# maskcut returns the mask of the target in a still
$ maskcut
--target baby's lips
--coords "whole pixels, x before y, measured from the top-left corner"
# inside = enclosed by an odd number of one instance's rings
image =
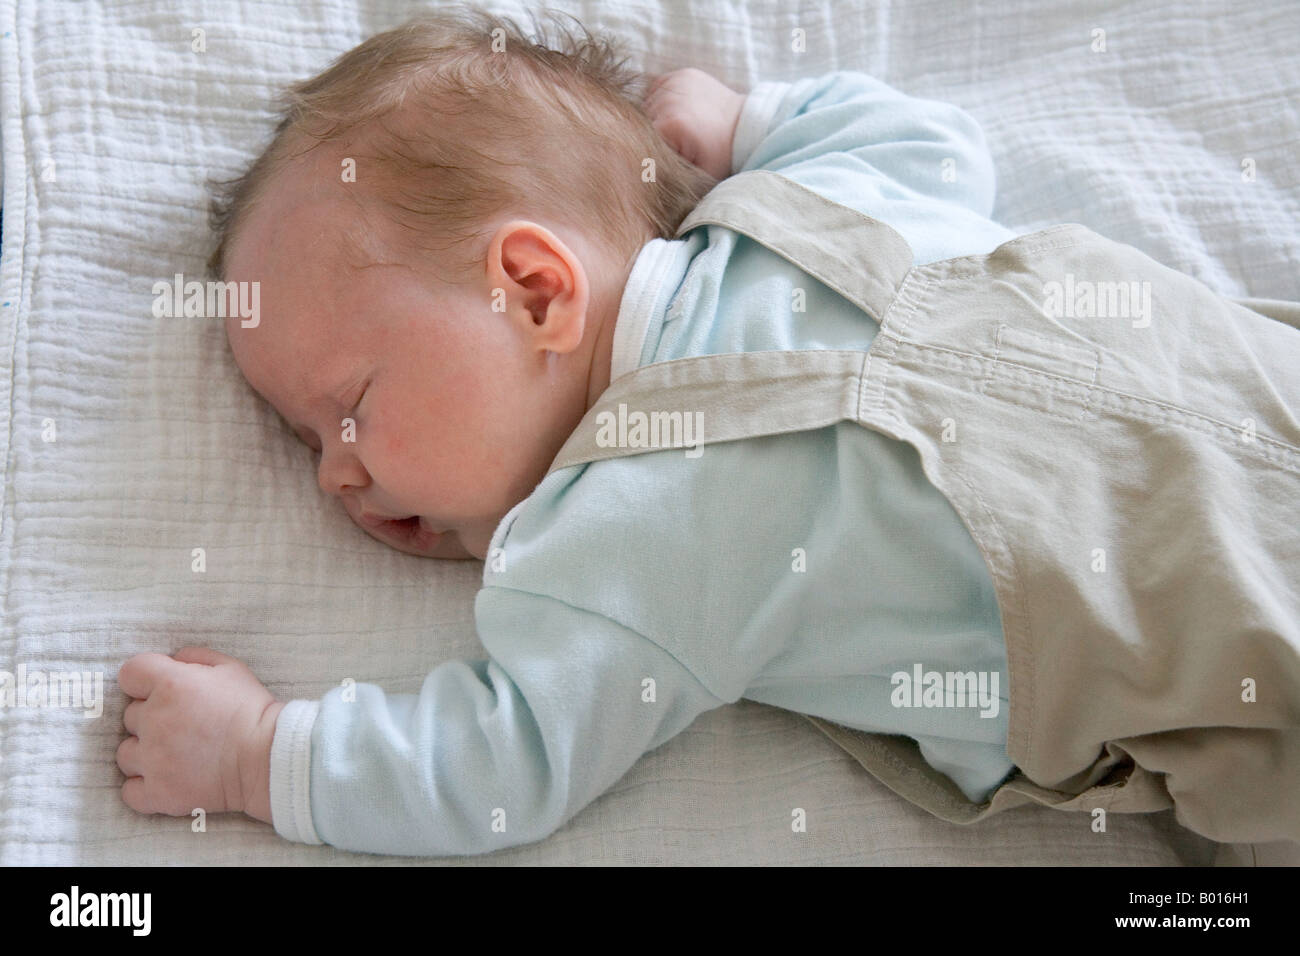
[[[409,530],[415,530],[409,523],[411,518],[415,518],[419,516],[407,515],[400,515],[394,516],[380,515],[362,511],[356,520],[364,526],[370,528],[379,528],[396,523],[400,523]],[[427,528],[423,518],[418,518],[418,528]]]
[[[412,536],[412,543],[422,546],[435,544],[444,532],[434,530],[426,519],[422,516],[385,516],[362,512],[359,517],[360,522],[367,528],[381,528],[391,525],[395,522],[403,523],[401,530]],[[412,517],[417,519],[416,525],[412,526],[408,523]]]
[[[437,544],[445,533],[433,530],[425,519],[421,517],[413,534],[411,542],[414,546],[422,550],[429,550]]]
[[[432,556],[432,552],[440,543],[446,532],[435,530],[424,516],[386,516],[363,511],[356,511],[354,520],[378,539],[407,552]],[[410,524],[411,517],[417,519],[414,525]]]
[[[400,520],[400,519],[384,516],[376,515],[366,512],[361,512],[358,516],[358,521],[367,527],[375,528],[381,526],[387,522],[393,520]]]

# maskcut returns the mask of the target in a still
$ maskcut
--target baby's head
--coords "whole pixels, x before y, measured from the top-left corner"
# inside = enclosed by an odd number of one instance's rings
[[[319,482],[369,534],[402,551],[434,557],[484,557],[498,522],[541,481],[555,454],[609,381],[611,343],[622,292],[637,252],[652,237],[668,237],[715,180],[673,153],[639,105],[644,76],[626,68],[611,41],[561,27],[552,41],[534,19],[535,44],[514,22],[469,9],[435,14],[366,41],[318,76],[289,89],[284,117],[271,144],[242,177],[226,184],[212,211],[220,242],[208,263],[211,274],[227,282],[260,282],[260,323],[245,329],[237,317],[227,321],[229,344],[246,379],[319,454]]]

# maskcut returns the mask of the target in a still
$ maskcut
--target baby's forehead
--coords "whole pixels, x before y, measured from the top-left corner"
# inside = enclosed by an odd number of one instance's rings
[[[396,262],[404,251],[394,245],[399,241],[389,222],[379,211],[375,202],[367,195],[354,188],[343,186],[297,205],[292,218],[285,220],[282,233],[286,238],[286,248],[294,250],[295,254],[319,256],[330,264],[331,269],[359,270],[375,264]]]
[[[354,198],[324,194],[308,195],[291,185],[283,189],[271,181],[247,218],[235,231],[227,259],[227,271],[231,279],[254,273],[318,272],[333,275],[341,268],[357,269],[383,259],[388,253],[387,245],[379,233],[373,213]]]

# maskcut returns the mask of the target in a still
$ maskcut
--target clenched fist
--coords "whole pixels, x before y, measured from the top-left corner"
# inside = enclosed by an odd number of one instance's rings
[[[123,802],[140,812],[188,816],[195,807],[211,812],[242,811],[269,824],[272,820],[270,804],[270,755],[277,717],[284,704],[276,700],[244,663],[210,649],[189,647],[169,656],[156,653],[137,654],[120,667],[118,684],[132,699],[123,714],[128,736],[117,749],[117,763],[127,778],[122,787]]]
[[[746,98],[699,69],[685,68],[656,76],[645,95],[644,106],[657,131],[685,159],[718,179],[730,176],[733,137]]]

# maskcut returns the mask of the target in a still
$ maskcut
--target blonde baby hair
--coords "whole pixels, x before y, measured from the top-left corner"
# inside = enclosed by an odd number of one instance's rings
[[[572,30],[552,11],[541,12],[556,30],[552,38],[532,13],[534,40],[516,22],[470,6],[443,8],[371,38],[336,59],[323,73],[292,86],[283,94],[281,120],[268,147],[239,178],[214,184],[210,221],[218,242],[207,263],[210,276],[222,279],[231,238],[278,171],[305,150],[346,137],[357,146],[356,181],[341,187],[368,190],[392,222],[406,228],[415,244],[440,254],[439,265],[455,280],[483,261],[491,218],[510,212],[567,224],[597,237],[626,264],[650,237],[667,238],[717,180],[680,157],[657,132],[640,104],[647,76],[628,67],[616,40],[589,32],[572,16]]]

